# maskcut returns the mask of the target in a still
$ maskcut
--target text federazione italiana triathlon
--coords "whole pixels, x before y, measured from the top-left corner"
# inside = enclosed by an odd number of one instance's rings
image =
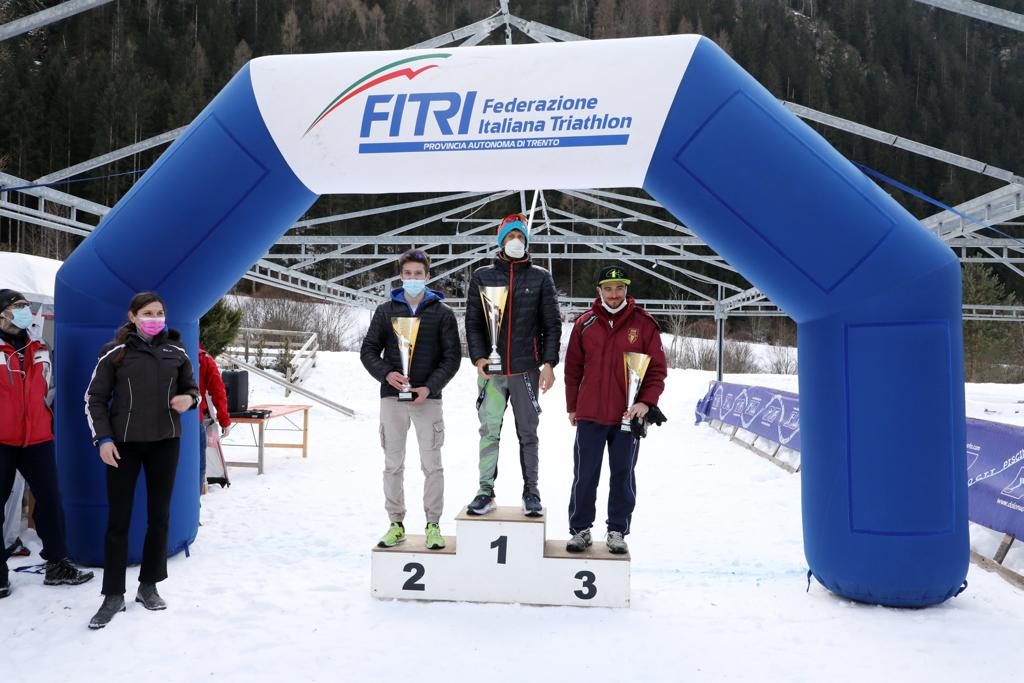
[[[507,134],[511,133],[619,130],[632,128],[633,116],[625,115],[617,116],[596,111],[599,107],[599,99],[595,97],[574,97],[559,96],[550,98],[530,99],[515,97],[508,99],[486,98],[483,103],[477,130],[479,134]],[[525,117],[524,114],[546,114],[539,117]]]

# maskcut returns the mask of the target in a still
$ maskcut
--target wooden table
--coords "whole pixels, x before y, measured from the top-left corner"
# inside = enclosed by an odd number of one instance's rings
[[[241,444],[221,442],[221,446],[242,447],[249,447],[256,446],[258,455],[257,462],[228,461],[225,465],[235,467],[255,467],[261,476],[264,471],[264,458],[265,448],[301,448],[303,458],[308,457],[308,415],[312,405],[301,405],[270,404],[249,406],[249,410],[271,410],[270,414],[264,418],[231,417],[232,424],[248,424],[254,439],[254,443]],[[301,432],[302,436],[302,443],[265,443],[265,431],[278,431]],[[292,426],[288,428],[269,429],[268,421],[278,417],[282,418]],[[301,427],[289,417],[299,412],[303,412],[303,421]]]

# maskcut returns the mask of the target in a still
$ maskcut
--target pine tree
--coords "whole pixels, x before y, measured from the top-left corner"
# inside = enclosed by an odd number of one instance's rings
[[[1003,378],[1005,372],[998,372],[998,367],[1013,364],[1020,355],[1020,333],[1017,325],[993,321],[963,321],[965,376],[967,381],[972,382]],[[986,265],[974,263],[967,263],[962,265],[963,299],[965,304],[1020,305],[1014,293],[1009,293],[992,268]]]
[[[200,320],[200,344],[214,357],[219,356],[223,351],[236,337],[241,324],[242,312],[231,307],[222,299],[215,304]]]

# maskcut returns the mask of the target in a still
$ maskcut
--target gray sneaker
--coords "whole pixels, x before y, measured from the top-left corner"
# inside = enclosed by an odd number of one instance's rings
[[[613,554],[624,554],[628,553],[628,546],[624,538],[624,533],[617,531],[608,531],[606,541],[608,551]]]
[[[123,595],[105,595],[101,607],[91,620],[88,626],[90,630],[97,630],[106,627],[116,614],[126,610]]]
[[[566,551],[577,553],[583,552],[592,545],[592,538],[590,530],[589,529],[577,532],[576,532],[566,544]]]
[[[142,604],[147,610],[158,611],[167,609],[167,604],[159,594],[154,583],[140,582],[137,594],[135,601]]]

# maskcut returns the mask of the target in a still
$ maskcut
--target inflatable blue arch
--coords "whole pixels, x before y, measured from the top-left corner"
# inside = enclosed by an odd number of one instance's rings
[[[103,467],[90,443],[81,399],[99,348],[125,318],[126,303],[137,290],[157,290],[167,298],[170,323],[183,331],[191,357],[196,358],[198,320],[321,194],[642,186],[798,322],[803,452],[802,484],[805,553],[810,569],[822,584],[841,596],[875,604],[917,606],[942,602],[961,589],[969,560],[959,263],[951,251],[712,43],[696,35],[667,37],[515,46],[269,57],[255,60],[242,69],[72,255],[59,273],[57,286],[58,448],[72,557],[87,564],[101,564],[106,511]],[[197,423],[189,420],[172,507],[170,551],[186,549],[197,533]],[[140,556],[146,508],[136,504],[131,555]]]

